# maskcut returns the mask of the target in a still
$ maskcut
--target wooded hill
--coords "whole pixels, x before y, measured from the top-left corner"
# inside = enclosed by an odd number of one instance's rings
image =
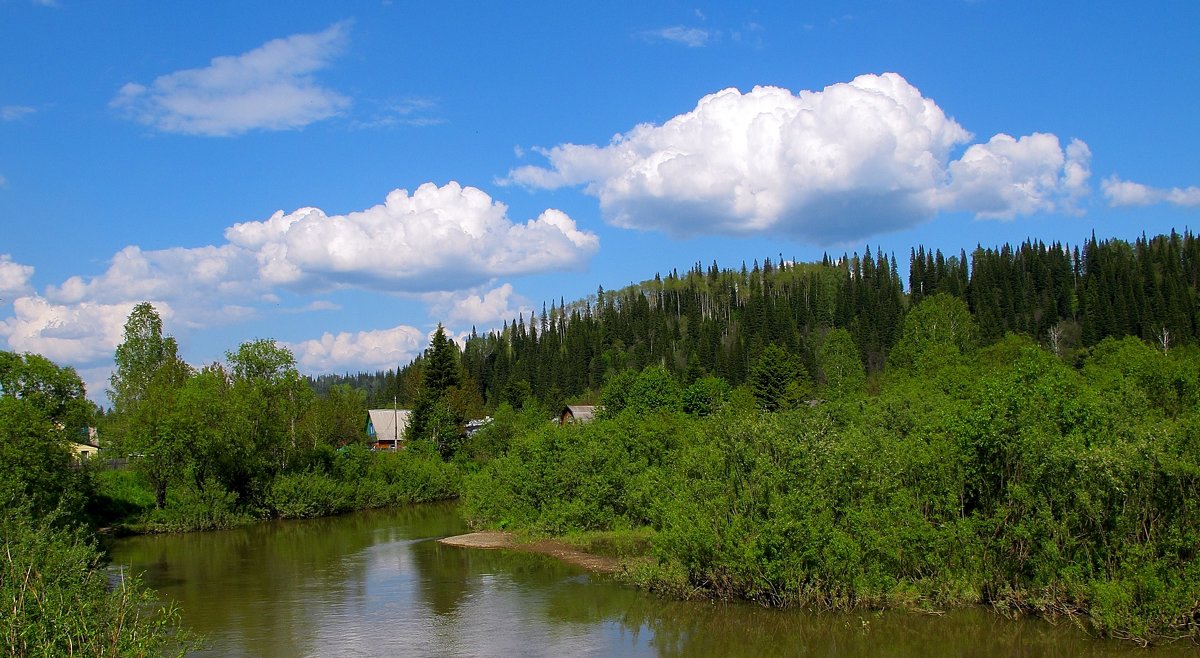
[[[1173,233],[1134,241],[1086,239],[1082,247],[1032,241],[948,256],[921,246],[911,251],[907,292],[897,271],[897,256],[871,250],[809,264],[769,258],[732,270],[698,263],[685,273],[675,271],[617,290],[598,289],[596,295],[572,302],[551,303],[536,316],[518,318],[483,336],[472,332],[462,352],[461,411],[481,412],[505,401],[519,407],[530,395],[551,408],[567,401],[594,401],[606,380],[619,371],[662,364],[685,384],[712,374],[736,386],[746,381],[750,368],[766,346],[775,344],[800,357],[814,381],[822,378],[814,355],[831,327],[848,329],[868,372],[880,372],[899,335],[907,309],[929,295],[947,293],[967,301],[985,345],[1011,332],[1027,334],[1064,358],[1107,337],[1136,336],[1162,347],[1195,342],[1200,338],[1200,243],[1194,235]],[[414,405],[421,393],[424,356],[392,371],[316,377],[311,383],[320,392],[337,383],[368,391],[370,406]]]

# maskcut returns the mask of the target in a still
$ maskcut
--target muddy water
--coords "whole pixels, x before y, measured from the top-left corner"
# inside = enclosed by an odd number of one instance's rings
[[[438,504],[362,513],[327,519],[268,523],[230,531],[130,538],[115,542],[111,552],[116,567],[141,574],[150,587],[182,605],[185,623],[207,638],[207,648],[196,655],[235,656],[816,656],[958,657],[1195,656],[1198,647],[1178,645],[1146,652],[1117,642],[1092,640],[1070,626],[1004,619],[984,610],[961,610],[937,617],[902,612],[830,614],[767,610],[750,605],[672,602],[624,588],[604,576],[593,576],[541,555],[440,546],[434,539],[467,531],[450,505]]]

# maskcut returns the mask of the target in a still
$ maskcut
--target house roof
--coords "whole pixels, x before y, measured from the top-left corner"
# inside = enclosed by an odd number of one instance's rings
[[[407,426],[411,412],[410,410],[374,409],[369,411],[368,435],[374,440],[390,441],[403,440],[405,430]]]
[[[590,405],[567,405],[560,414],[560,417],[568,414],[577,421],[585,421],[594,419],[596,406]]]

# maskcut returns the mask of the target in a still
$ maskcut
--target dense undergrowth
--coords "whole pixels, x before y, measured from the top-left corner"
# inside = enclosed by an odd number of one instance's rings
[[[352,446],[339,451],[318,451],[318,456],[302,468],[277,474],[262,486],[263,493],[260,499],[244,501],[212,479],[198,485],[193,481],[181,483],[171,489],[164,507],[156,508],[153,490],[140,472],[133,470],[103,470],[96,473],[98,512],[104,522],[124,532],[179,532],[227,528],[269,518],[290,519],[323,517],[351,511],[455,498],[461,488],[461,468],[457,463],[445,462],[431,449],[423,451],[418,444],[413,449],[394,452],[375,452],[360,446]]]
[[[474,525],[528,529],[551,534],[650,527],[653,566],[636,574],[643,584],[678,595],[747,599],[777,606],[945,605],[987,603],[1011,611],[1075,617],[1100,634],[1145,642],[1200,636],[1200,351],[1178,347],[1165,354],[1135,339],[1104,341],[1068,365],[1028,339],[1012,336],[980,351],[908,328],[897,350],[909,356],[873,383],[876,392],[821,390],[823,403],[770,414],[733,403],[707,418],[675,411],[627,409],[582,426],[535,425],[514,437],[506,453],[467,479],[464,510]]]

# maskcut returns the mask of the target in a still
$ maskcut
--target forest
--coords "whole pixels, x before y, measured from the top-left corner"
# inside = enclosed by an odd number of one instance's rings
[[[659,364],[685,385],[705,376],[717,376],[735,387],[746,382],[752,363],[772,344],[801,359],[808,373],[815,373],[817,351],[826,331],[838,327],[849,332],[869,377],[881,372],[900,334],[907,309],[940,292],[965,301],[984,345],[1011,333],[1025,334],[1068,362],[1105,338],[1133,336],[1160,347],[1195,343],[1200,335],[1200,307],[1196,301],[1200,275],[1200,241],[1188,231],[1134,241],[1086,239],[1081,248],[1031,241],[948,256],[918,246],[910,252],[907,290],[897,271],[897,256],[870,250],[810,264],[769,258],[733,270],[699,264],[610,292],[602,288],[584,300],[552,303],[535,316],[515,318],[498,330],[466,336],[460,357],[464,376],[454,401],[462,415],[476,416],[504,401],[519,409],[529,396],[553,410],[566,402],[593,402],[608,379],[621,372]],[[423,389],[425,359],[421,357],[386,372],[320,376],[310,382],[320,392],[340,382],[367,393],[369,407],[417,406]]]
[[[898,274],[896,256],[871,250],[806,264],[772,257],[733,269],[701,265],[577,301],[552,303],[539,314],[454,340],[439,326],[423,355],[388,372],[304,378],[290,352],[268,339],[248,341],[201,369],[185,363],[150,303],[135,307],[117,351],[107,410],[89,403],[77,373],[34,354],[0,353],[0,479],[7,551],[0,590],[18,605],[3,627],[11,653],[56,652],[83,641],[125,642],[117,623],[139,623],[138,644],[107,655],[188,645],[171,609],[152,611],[136,581],[115,591],[102,581],[96,531],[187,531],[456,497],[472,525],[548,534],[599,533],[641,557],[629,579],[668,596],[746,599],[773,606],[904,606],[926,609],[983,602],[1004,611],[1070,619],[1098,633],[1146,643],[1200,637],[1200,345],[1200,243],[1188,232],[1133,241],[1087,239],[1080,249],[1034,241],[948,256],[918,246],[910,252],[907,287]],[[404,451],[368,451],[364,410],[394,404],[413,409]],[[67,444],[87,426],[98,426],[105,449],[128,463],[75,463]],[[561,427],[548,421],[564,403],[599,405],[595,422]],[[99,613],[69,624],[71,600],[88,601]],[[486,416],[494,420],[469,437],[463,423]],[[55,606],[31,592],[58,592]]]

